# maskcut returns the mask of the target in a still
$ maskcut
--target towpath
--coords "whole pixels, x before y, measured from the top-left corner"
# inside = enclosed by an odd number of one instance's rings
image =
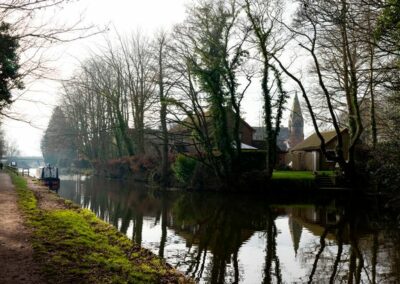
[[[33,258],[33,252],[32,247],[29,241],[30,236],[30,232],[24,224],[24,220],[17,205],[17,194],[11,182],[10,176],[0,170],[0,283],[6,284],[31,283],[44,283],[40,277],[39,268]]]

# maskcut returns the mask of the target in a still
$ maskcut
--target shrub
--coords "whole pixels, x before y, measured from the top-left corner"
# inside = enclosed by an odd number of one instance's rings
[[[255,151],[249,150],[251,151],[244,151],[242,152],[241,161],[241,165],[243,169],[245,172],[257,170],[261,170],[265,169],[266,153],[266,151],[261,151],[259,150]]]
[[[158,167],[158,163],[156,158],[148,155],[136,155],[128,157],[128,156],[115,159],[111,159],[106,161],[93,161],[93,166],[95,169],[97,174],[102,175],[113,178],[126,178],[136,174],[139,175],[149,173]]]
[[[381,189],[379,190],[397,192],[395,193],[399,194],[400,187],[400,177],[399,173],[400,165],[400,156],[398,151],[400,146],[399,142],[394,142],[380,143],[377,148],[373,153],[372,159],[370,159],[367,165],[367,170],[372,176],[375,180],[377,184]]]
[[[129,160],[130,168],[133,173],[137,173],[149,171],[154,169],[157,168],[158,163],[155,157],[148,155],[137,155],[129,157]]]
[[[177,180],[182,183],[187,184],[190,182],[194,172],[197,162],[194,158],[189,157],[182,154],[178,154],[173,165],[172,164],[172,169],[174,173]]]

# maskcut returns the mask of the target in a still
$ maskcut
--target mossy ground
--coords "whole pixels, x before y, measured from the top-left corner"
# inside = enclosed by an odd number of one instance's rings
[[[65,209],[47,210],[38,207],[38,203],[32,190],[28,188],[26,179],[11,173],[12,180],[16,188],[19,198],[19,205],[27,217],[28,225],[33,229],[33,238],[32,242],[36,258],[43,268],[44,273],[50,283],[180,283],[186,282],[184,278],[152,253],[135,245],[127,238],[110,225],[100,220],[88,210],[79,208],[70,202],[65,201]]]

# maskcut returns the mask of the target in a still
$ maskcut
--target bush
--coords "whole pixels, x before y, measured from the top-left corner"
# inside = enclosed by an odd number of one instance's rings
[[[173,165],[172,164],[172,169],[175,175],[176,179],[180,182],[185,184],[185,185],[189,184],[193,175],[197,162],[194,158],[189,157],[182,154],[178,154]]]
[[[379,144],[377,148],[373,153],[372,159],[370,159],[367,165],[367,170],[372,176],[375,180],[380,189],[387,192],[391,191],[399,194],[400,186],[400,178],[399,171],[400,167],[399,142],[388,142]]]
[[[137,173],[150,171],[157,168],[158,166],[158,162],[156,158],[152,156],[148,155],[137,155],[127,158],[129,159],[130,169],[133,173]]]
[[[244,172],[263,170],[265,169],[266,159],[266,151],[262,151],[259,150],[255,151],[243,151],[241,155],[241,165]]]
[[[122,157],[117,159],[113,159],[106,161],[94,161],[93,164],[97,174],[102,175],[113,178],[128,178],[128,177],[145,175],[158,167],[158,163],[156,158],[148,155],[137,155],[133,156],[127,157]]]

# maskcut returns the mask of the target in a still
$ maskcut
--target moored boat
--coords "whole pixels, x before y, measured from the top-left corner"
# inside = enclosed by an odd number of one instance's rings
[[[42,185],[47,186],[51,189],[54,190],[58,190],[60,186],[60,181],[59,177],[58,168],[54,167],[49,164],[45,167],[42,167],[38,168],[36,172],[36,176]]]

